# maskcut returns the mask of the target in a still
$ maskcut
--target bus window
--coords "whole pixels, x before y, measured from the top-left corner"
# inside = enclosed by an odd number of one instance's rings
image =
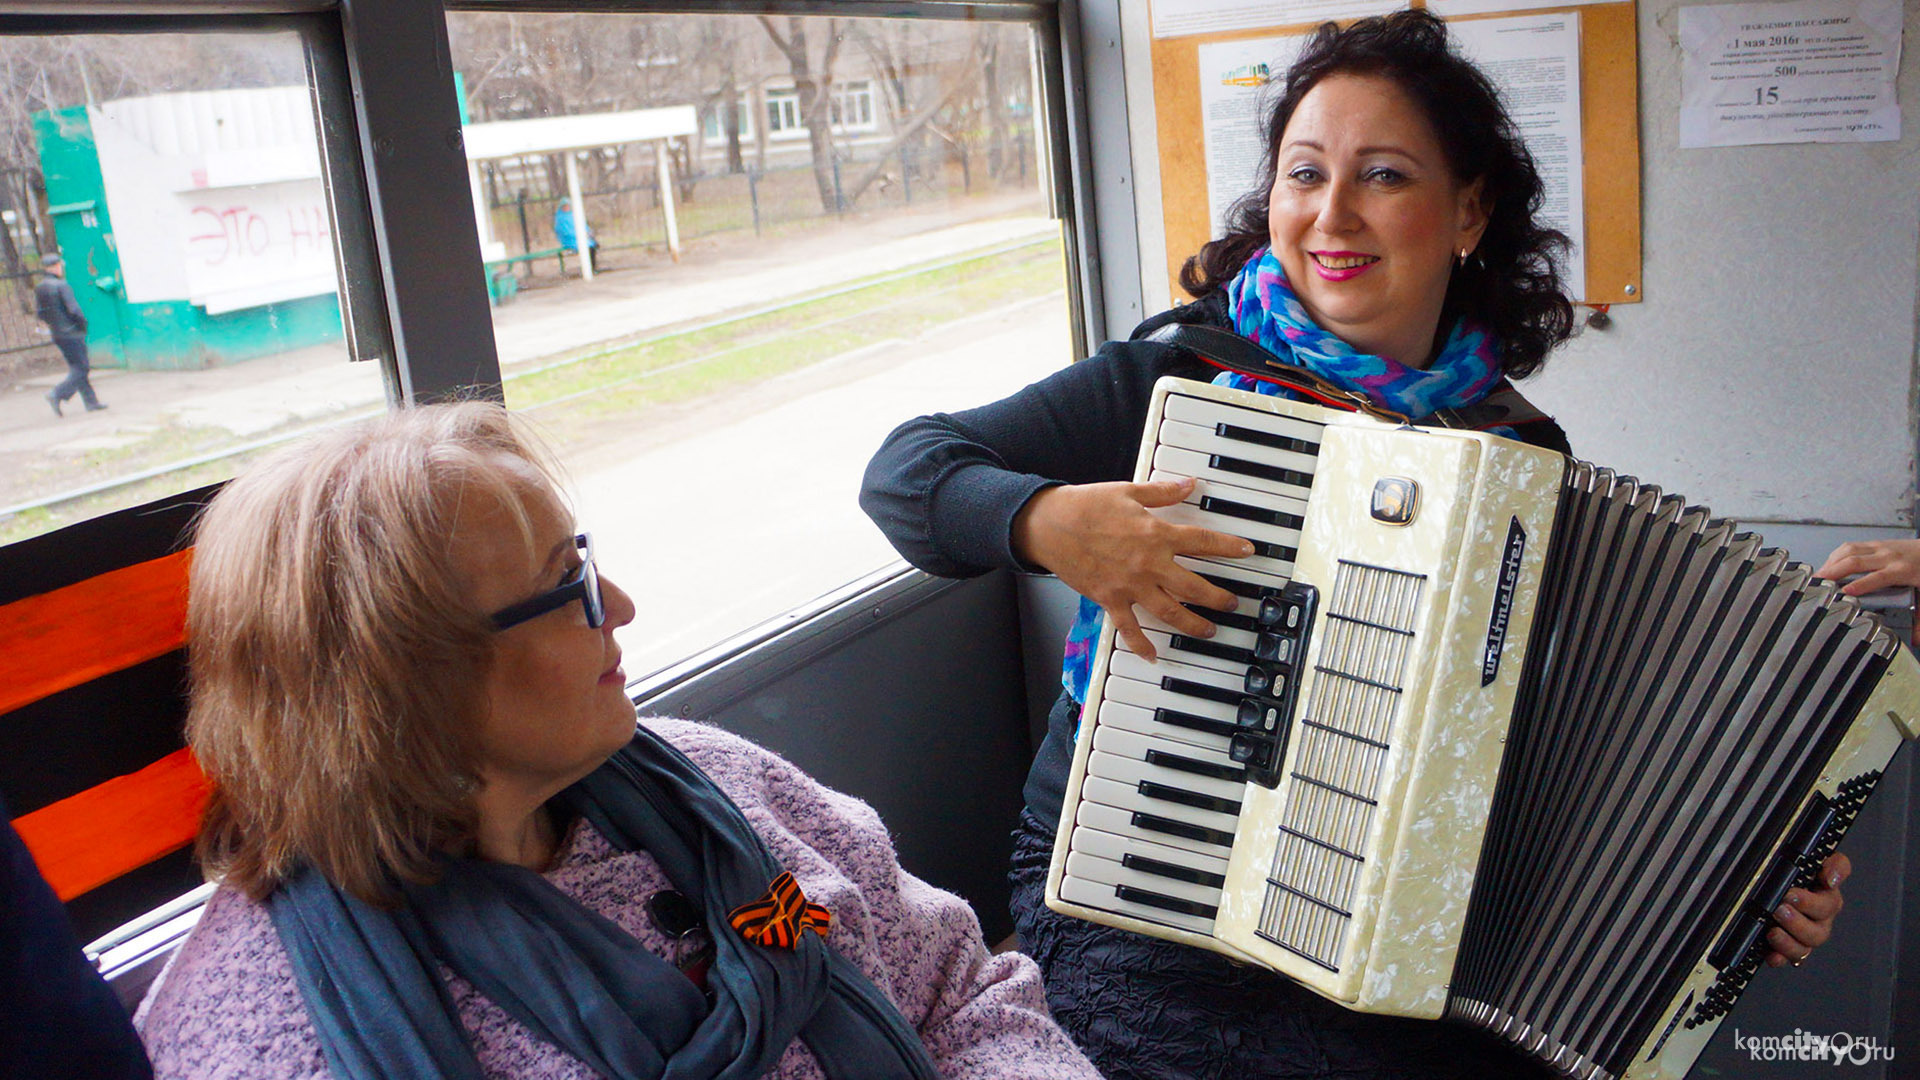
[[[561,451],[607,572],[638,598],[641,623],[624,640],[634,676],[683,658],[895,561],[896,555],[855,505],[864,463],[891,427],[914,414],[987,403],[1071,361],[1073,347],[1061,224],[1049,216],[1048,135],[1036,86],[1036,32],[1023,23],[832,17],[461,12],[447,16],[466,124],[465,141],[507,405],[540,426]]]
[[[313,428],[387,407],[380,364],[349,363],[338,297],[339,269],[305,50],[298,31],[0,35],[5,91],[0,97],[0,385],[0,545],[225,479],[260,450]]]

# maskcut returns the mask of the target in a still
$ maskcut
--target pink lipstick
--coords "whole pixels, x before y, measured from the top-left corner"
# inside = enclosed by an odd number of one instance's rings
[[[1350,280],[1365,272],[1379,261],[1378,257],[1366,253],[1346,251],[1309,251],[1316,274],[1326,281],[1339,282]]]

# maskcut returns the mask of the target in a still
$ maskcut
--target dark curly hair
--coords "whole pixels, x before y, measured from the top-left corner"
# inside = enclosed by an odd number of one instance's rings
[[[1543,182],[1518,132],[1485,74],[1450,49],[1445,23],[1423,10],[1407,10],[1355,22],[1344,30],[1332,21],[1319,26],[1287,74],[1285,85],[1264,126],[1266,148],[1257,184],[1228,210],[1226,236],[1207,244],[1184,264],[1179,283],[1194,296],[1202,296],[1228,283],[1269,239],[1269,205],[1279,145],[1293,113],[1310,90],[1333,73],[1388,77],[1420,106],[1439,140],[1456,182],[1482,179],[1490,217],[1474,257],[1452,271],[1443,310],[1443,328],[1463,314],[1488,329],[1499,346],[1502,369],[1507,376],[1524,377],[1539,369],[1547,353],[1570,336],[1574,317],[1554,260],[1571,246],[1567,237],[1535,220],[1545,197]]]

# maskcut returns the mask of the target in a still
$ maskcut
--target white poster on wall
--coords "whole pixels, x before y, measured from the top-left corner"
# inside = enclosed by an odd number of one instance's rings
[[[1302,24],[1315,24],[1329,20],[1344,21],[1388,13],[1406,7],[1405,0],[1222,0],[1152,0],[1151,9],[1153,35],[1158,38]]]
[[[1464,56],[1474,61],[1497,86],[1506,109],[1519,128],[1544,182],[1546,197],[1540,216],[1544,223],[1566,234],[1573,243],[1562,276],[1573,298],[1586,297],[1585,277],[1584,152],[1581,119],[1579,22],[1577,13],[1564,13],[1463,21],[1449,27]]]
[[[1689,148],[1785,143],[1898,141],[1902,125],[1894,88],[1902,44],[1902,7],[1899,0],[1797,0],[1786,2],[1681,7],[1680,36],[1683,58],[1680,146]]]
[[[1428,11],[1445,19],[1468,15],[1523,12],[1543,9],[1619,2],[1619,0],[1428,0],[1425,6]]]
[[[1574,244],[1564,276],[1574,296],[1584,296],[1584,162],[1580,116],[1578,16],[1575,12],[1460,22],[1451,29],[1463,53],[1475,61],[1493,80],[1535,159],[1546,188],[1544,222],[1566,234]],[[1305,43],[1303,34],[1200,45],[1198,59],[1211,236],[1223,236],[1226,215],[1232,203],[1254,187],[1266,148],[1262,126],[1287,69]]]
[[[1232,203],[1255,186],[1265,150],[1263,123],[1274,94],[1283,86],[1285,72],[1304,43],[1305,36],[1295,35],[1200,45],[1198,61],[1211,237],[1223,236],[1226,213]]]

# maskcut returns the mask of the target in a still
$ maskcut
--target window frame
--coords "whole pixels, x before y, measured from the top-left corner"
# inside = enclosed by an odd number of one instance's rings
[[[719,145],[724,146],[726,138],[724,105],[718,104],[703,109],[701,119],[703,144],[708,146]],[[740,120],[740,136],[743,140],[754,138],[757,130],[754,126],[753,113],[750,98],[742,93],[733,106]]]
[[[877,116],[874,107],[874,80],[868,77],[834,82],[829,92],[830,128],[837,133],[858,134],[871,133],[878,130]],[[865,113],[861,118],[850,118],[849,113]],[[833,118],[837,112],[838,119]]]
[[[1115,0],[713,0],[704,3],[637,0],[170,0],[0,0],[0,34],[296,31],[305,47],[338,251],[342,318],[352,359],[381,363],[391,404],[414,404],[461,397],[503,398],[476,224],[467,209],[470,196],[446,27],[448,11],[559,11],[608,14],[747,14],[988,20],[1030,24],[1040,49],[1038,99],[1043,111],[1051,206],[1067,237],[1068,296],[1077,356],[1108,335],[1096,237],[1080,6],[1111,6]],[[378,63],[394,54],[433,57],[434,63]]]
[[[392,407],[459,398],[504,399],[470,191],[446,25],[446,13],[528,11],[609,14],[768,14],[1004,21],[1030,25],[1037,48],[1035,95],[1050,207],[1066,238],[1067,297],[1076,358],[1108,336],[1098,262],[1080,4],[1115,5],[1119,0],[719,0],[671,3],[606,0],[74,0],[56,5],[40,0],[0,0],[0,34],[297,31],[305,49],[338,252],[342,317],[352,359],[380,364]],[[722,663],[795,628],[792,619],[776,619],[688,658],[671,669],[683,676]],[[396,54],[432,57],[433,63],[380,63]],[[878,571],[888,577],[902,573],[904,563]],[[873,588],[873,578],[848,588]]]

